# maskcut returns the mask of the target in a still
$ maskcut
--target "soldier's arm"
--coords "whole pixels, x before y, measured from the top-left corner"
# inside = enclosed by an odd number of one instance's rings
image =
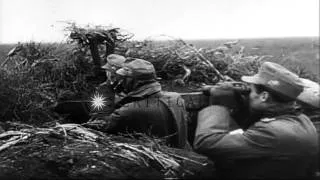
[[[124,127],[119,127],[120,122],[126,121],[126,120],[130,115],[132,107],[132,103],[129,103],[119,108],[114,110],[110,115],[100,116],[93,120],[88,122],[84,126],[88,127],[105,132],[111,133],[115,133],[120,129]]]
[[[274,136],[267,128],[262,126],[251,128],[245,131],[241,131],[230,115],[229,111],[226,107],[220,106],[210,106],[199,112],[198,123],[195,135],[194,146],[195,151],[196,151],[214,159],[220,158],[227,159],[238,159],[252,157],[259,157],[265,154],[272,153],[272,144],[275,140]]]

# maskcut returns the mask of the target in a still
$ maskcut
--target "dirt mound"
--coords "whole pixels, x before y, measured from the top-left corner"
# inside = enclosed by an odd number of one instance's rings
[[[188,178],[215,178],[214,164],[205,157],[189,151],[171,148],[162,144],[160,140],[141,135],[130,138],[123,136],[106,135],[100,132],[89,129],[76,124],[58,124],[51,128],[26,128],[14,131],[6,131],[0,135],[1,146],[0,147],[0,178],[19,179],[116,179],[130,179],[135,178],[139,179]]]

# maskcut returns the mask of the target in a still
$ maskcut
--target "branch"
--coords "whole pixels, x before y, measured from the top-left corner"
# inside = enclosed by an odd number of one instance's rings
[[[226,80],[226,79],[215,67],[210,61],[206,58],[195,48],[191,46],[184,42],[184,45],[191,49],[192,50],[199,56],[201,60],[208,64],[210,68],[212,68],[217,75],[221,80]]]

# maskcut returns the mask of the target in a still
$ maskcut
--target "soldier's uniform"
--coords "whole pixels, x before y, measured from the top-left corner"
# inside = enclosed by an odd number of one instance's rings
[[[98,113],[95,116],[111,114],[114,110],[115,106],[115,102],[119,101],[121,98],[121,94],[115,92],[115,88],[113,83],[117,82],[113,82],[115,78],[115,72],[122,67],[126,60],[126,58],[120,55],[114,54],[109,54],[107,58],[107,63],[100,68],[105,69],[107,77],[107,80],[99,85],[96,90],[96,94],[98,94],[104,97],[105,105],[105,106],[101,107],[103,108],[98,110],[92,109],[92,112]]]
[[[99,129],[106,132],[113,133],[132,133],[136,132],[141,133],[145,133],[149,135],[164,138],[168,144],[174,147],[189,149],[190,147],[187,137],[187,123],[185,106],[184,101],[178,93],[168,92],[162,92],[160,83],[155,80],[155,71],[153,66],[150,62],[139,59],[133,61],[125,64],[123,68],[119,69],[116,73],[121,76],[135,78],[140,85],[128,92],[119,102],[115,104],[115,110],[109,115],[101,117],[95,121],[89,122],[88,126],[94,128],[100,126]]]
[[[260,116],[259,120],[254,123],[246,129],[239,129],[238,125],[230,115],[230,111],[226,106],[214,105],[207,107],[199,112],[198,121],[198,125],[196,131],[194,145],[195,150],[208,156],[216,162],[218,170],[222,178],[230,178],[261,179],[270,178],[274,179],[285,178],[297,178],[310,179],[313,175],[315,171],[318,148],[317,132],[313,124],[308,117],[297,110],[294,102],[290,102],[265,110],[268,112]],[[297,97],[302,91],[302,87],[297,77],[277,65],[273,63],[264,63],[255,77],[244,77],[243,80],[250,83],[257,83],[267,86],[273,90],[282,94],[284,93],[293,98]]]

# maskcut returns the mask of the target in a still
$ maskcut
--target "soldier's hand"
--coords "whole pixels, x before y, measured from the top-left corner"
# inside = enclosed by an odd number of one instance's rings
[[[226,89],[218,87],[214,87],[210,89],[209,105],[222,105],[227,107],[233,109],[238,107],[238,93],[236,93],[236,91],[232,89]]]
[[[248,96],[250,92],[250,88],[245,84],[241,82],[225,82],[223,83],[219,83],[213,86],[206,86],[202,87],[202,90],[203,94],[209,97],[209,105],[221,105],[226,107],[230,109],[230,114],[240,127],[244,128],[248,125],[246,125],[246,120],[249,116],[249,105],[248,100],[249,100]]]
[[[209,96],[209,104],[212,105],[220,105],[228,107],[232,113],[236,116],[238,116],[242,111],[245,115],[248,110],[248,94],[250,93],[250,89],[248,86],[241,82],[222,82],[224,83],[219,83],[213,86],[206,86],[202,87],[202,91],[204,95]]]

